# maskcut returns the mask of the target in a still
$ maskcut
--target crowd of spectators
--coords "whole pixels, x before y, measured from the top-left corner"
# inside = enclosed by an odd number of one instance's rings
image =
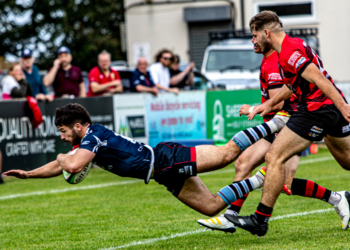
[[[118,72],[111,67],[111,54],[104,50],[97,56],[97,66],[91,69],[88,75],[88,81],[87,90],[84,80],[83,74],[80,68],[71,64],[73,57],[69,48],[62,46],[57,50],[57,58],[42,79],[38,68],[34,63],[35,59],[33,53],[30,49],[24,49],[21,53],[20,63],[13,63],[6,75],[0,82],[1,97],[3,100],[15,98],[23,98],[27,96],[32,96],[41,101],[51,102],[55,98],[95,97],[96,96],[111,95],[124,92],[122,81]],[[149,66],[146,58],[142,57],[138,59],[136,69],[132,72],[132,76],[130,80],[130,91],[135,92],[148,92],[156,96],[161,92],[170,92],[178,95],[179,90],[188,89],[194,84],[194,76],[193,74],[194,64],[190,63],[182,72],[180,69],[180,57],[173,54],[169,49],[162,49],[155,57],[155,63]],[[46,87],[51,87],[54,94],[48,93]]]

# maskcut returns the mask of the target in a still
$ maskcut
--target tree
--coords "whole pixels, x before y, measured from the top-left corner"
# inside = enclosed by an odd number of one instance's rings
[[[40,56],[37,58],[39,66],[43,69],[47,69],[51,66],[53,61],[57,56],[56,52],[60,46],[65,45],[71,49],[73,57],[73,64],[78,66],[87,71],[97,64],[97,54],[104,49],[110,52],[113,60],[121,60],[125,59],[125,53],[121,52],[120,31],[120,25],[124,20],[123,0],[0,0],[0,56],[9,53],[18,56],[23,47],[28,47],[36,50],[40,52]]]

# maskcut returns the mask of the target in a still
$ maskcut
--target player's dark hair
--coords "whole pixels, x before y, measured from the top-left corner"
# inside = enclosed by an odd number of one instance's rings
[[[171,51],[167,49],[163,49],[161,50],[156,54],[155,59],[156,62],[159,62],[164,53],[170,53],[171,55],[171,62],[173,62],[173,58],[174,58],[172,51]]]
[[[69,128],[73,128],[74,124],[79,123],[84,126],[89,125],[87,124],[92,124],[90,116],[86,109],[81,105],[76,103],[71,103],[56,109],[55,114],[55,125],[58,126],[68,126]]]
[[[270,26],[273,30],[274,31],[281,31],[283,27],[283,25],[281,21],[275,12],[271,11],[262,11],[253,17],[250,21],[250,29],[253,31],[259,31],[263,30],[266,26]]]

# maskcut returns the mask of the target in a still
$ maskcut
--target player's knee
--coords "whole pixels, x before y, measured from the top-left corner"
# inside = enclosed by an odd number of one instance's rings
[[[244,176],[249,174],[250,171],[247,169],[248,167],[247,161],[243,160],[240,158],[239,157],[235,163],[235,174],[238,175],[244,175]]]
[[[281,157],[276,154],[276,153],[270,151],[266,154],[265,159],[267,166],[276,166],[280,164],[282,164],[282,160]]]

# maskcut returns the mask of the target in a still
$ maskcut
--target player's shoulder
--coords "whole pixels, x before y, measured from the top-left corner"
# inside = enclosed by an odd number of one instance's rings
[[[85,137],[93,135],[101,137],[99,136],[103,134],[108,130],[108,129],[102,125],[98,124],[91,124],[87,129],[85,135]]]

